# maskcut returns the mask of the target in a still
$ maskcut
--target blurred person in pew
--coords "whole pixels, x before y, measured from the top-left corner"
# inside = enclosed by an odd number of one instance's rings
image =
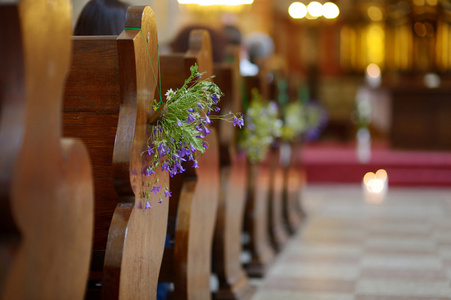
[[[274,43],[271,38],[267,34],[259,32],[253,32],[245,37],[243,43],[243,49],[244,49],[240,63],[240,71],[242,76],[254,76],[258,74],[260,68],[259,63],[262,59],[266,59],[272,55],[274,51]]]
[[[74,35],[78,36],[95,35],[119,35],[124,28],[127,9],[129,4],[116,0],[91,0],[86,4],[81,12],[76,24],[74,31]]]

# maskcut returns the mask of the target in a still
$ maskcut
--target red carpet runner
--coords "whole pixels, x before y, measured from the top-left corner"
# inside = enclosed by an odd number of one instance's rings
[[[366,172],[375,172],[379,169],[385,169],[388,174],[390,186],[451,186],[451,152],[411,151],[392,150],[382,145],[373,146],[372,151],[371,160],[365,164],[360,163],[357,159],[355,145],[327,144],[318,143],[305,146],[301,155],[306,169],[307,177],[307,182],[314,183],[360,183]]]

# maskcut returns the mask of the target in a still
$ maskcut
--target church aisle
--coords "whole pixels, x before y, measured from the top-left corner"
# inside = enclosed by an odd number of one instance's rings
[[[360,186],[356,185],[308,185],[303,194],[305,208],[309,216],[301,230],[291,239],[270,270],[266,278],[259,282],[258,290],[251,300],[431,300],[440,300],[451,299],[451,188],[390,188],[384,202],[380,204],[371,204],[364,202]]]

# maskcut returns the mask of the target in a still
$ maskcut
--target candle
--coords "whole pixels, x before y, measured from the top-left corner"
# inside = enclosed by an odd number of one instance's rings
[[[365,201],[369,203],[380,203],[384,201],[388,188],[388,176],[386,171],[380,168],[376,173],[370,172],[366,173],[363,179],[362,188],[363,188]]]

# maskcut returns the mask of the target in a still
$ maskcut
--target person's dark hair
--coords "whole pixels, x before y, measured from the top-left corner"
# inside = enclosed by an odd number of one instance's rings
[[[124,28],[125,21],[128,4],[115,0],[91,0],[84,7],[77,21],[74,31],[74,35],[80,36],[81,35],[119,35]]]
[[[227,43],[227,38],[223,32],[214,29],[206,26],[200,25],[192,25],[186,27],[181,30],[171,44],[172,51],[177,52],[187,52],[189,45],[189,40],[190,32],[195,29],[202,29],[206,30],[210,33],[212,46],[213,58],[213,62],[223,62],[226,54],[225,50]]]

